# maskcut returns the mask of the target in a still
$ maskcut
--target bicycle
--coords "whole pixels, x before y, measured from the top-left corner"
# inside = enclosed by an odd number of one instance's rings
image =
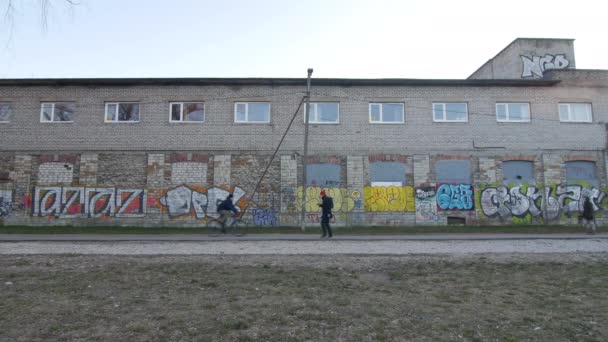
[[[225,227],[225,222],[222,218],[214,219],[209,220],[207,224],[208,230],[208,235],[212,237],[216,237],[221,235],[230,234],[239,237],[247,234],[241,232],[242,228],[246,226],[246,222],[241,219],[240,216],[235,215],[232,219],[232,223]]]

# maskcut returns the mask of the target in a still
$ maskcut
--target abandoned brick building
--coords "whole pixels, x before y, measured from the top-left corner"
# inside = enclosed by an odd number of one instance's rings
[[[606,123],[608,119],[608,71],[575,69],[573,39],[517,39],[468,78],[459,80],[423,79],[313,79],[310,113],[310,141],[307,165],[307,222],[314,225],[319,219],[319,191],[324,188],[334,200],[335,225],[442,225],[455,222],[477,225],[523,224],[576,224],[585,197],[591,198],[600,224],[608,212],[606,159]],[[304,111],[303,105],[257,192],[252,191],[306,93],[306,79],[177,78],[170,79],[0,79],[0,221],[6,225],[203,226],[218,217],[215,202],[233,192],[238,206],[249,209],[243,219],[253,226],[296,226],[300,224]]]

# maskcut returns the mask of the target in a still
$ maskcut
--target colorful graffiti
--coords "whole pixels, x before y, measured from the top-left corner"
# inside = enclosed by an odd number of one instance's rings
[[[469,184],[440,184],[437,189],[437,206],[442,210],[474,210],[473,187]]]
[[[348,212],[352,211],[355,205],[355,201],[353,198],[353,194],[346,189],[342,188],[330,188],[311,186],[306,188],[306,212],[321,212],[321,208],[317,205],[321,203],[320,190],[325,190],[328,196],[333,198],[334,207],[333,212]],[[297,192],[297,211],[301,211],[303,193],[301,185]]]
[[[366,186],[364,189],[364,205],[365,211],[372,212],[404,212],[415,211],[414,189],[410,186],[390,186],[386,187],[376,186]]]
[[[482,211],[487,217],[523,217],[529,215],[533,217],[542,217],[550,220],[558,218],[561,213],[565,213],[582,212],[584,200],[588,196],[593,204],[595,212],[600,209],[600,205],[606,194],[595,187],[584,187],[580,185],[559,185],[555,187],[546,186],[543,191],[533,186],[514,186],[510,188],[503,186],[485,188],[481,194],[480,203]],[[556,196],[553,196],[554,191]]]
[[[82,187],[36,187],[34,190],[34,203],[33,216],[51,216],[59,218],[81,218],[86,217],[93,218],[110,216],[111,217],[133,218],[144,217],[146,212],[147,195],[147,191],[143,189],[88,188]]]
[[[4,217],[8,217],[10,215],[13,205],[12,194],[12,190],[0,190],[0,218]]]
[[[432,224],[437,223],[439,218],[438,215],[436,197],[436,191],[435,187],[420,187],[416,189],[415,198],[416,196],[416,224]]]
[[[231,193],[233,194],[233,202],[237,205],[245,195],[245,191],[238,187],[231,189],[226,189],[217,187],[213,187],[208,189],[204,187],[180,185],[182,186],[167,190],[160,198],[160,203],[163,209],[167,211],[169,216],[173,218],[183,216],[192,216],[198,219],[204,218],[208,216],[214,218],[218,218],[217,205]]]
[[[279,222],[278,214],[275,210],[269,209],[251,209],[254,225],[259,226],[277,226]]]

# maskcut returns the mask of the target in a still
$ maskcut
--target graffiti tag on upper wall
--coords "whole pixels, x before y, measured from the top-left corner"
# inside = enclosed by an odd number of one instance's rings
[[[549,186],[544,187],[544,193],[539,189],[534,186],[529,186],[524,191],[522,186],[516,186],[509,188],[503,186],[486,188],[482,191],[480,201],[482,212],[489,217],[507,217],[511,216],[522,217],[529,214],[533,217],[541,216],[546,219],[556,219],[562,213],[582,212],[585,197],[589,197],[593,205],[595,211],[599,210],[599,206],[606,194],[595,188],[585,188],[579,185],[558,185],[555,190],[556,196],[552,196],[553,189]]]
[[[564,54],[558,54],[554,56],[549,54],[544,55],[546,56],[527,56],[521,55],[523,66],[522,78],[543,77],[544,70],[559,69],[564,69],[568,67],[570,63]]]
[[[33,216],[51,216],[62,218],[96,217],[111,216],[128,218],[139,217],[144,217],[146,212],[147,194],[147,190],[141,189],[90,188],[80,187],[36,187],[34,191]]]

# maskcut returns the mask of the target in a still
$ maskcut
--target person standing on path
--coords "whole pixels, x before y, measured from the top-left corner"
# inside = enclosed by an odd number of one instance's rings
[[[223,223],[222,232],[226,234],[226,227],[229,227],[238,212],[232,201],[233,199],[233,194],[229,194],[225,200],[218,205],[217,210],[220,215],[221,219]],[[228,222],[229,220],[230,218],[230,222]]]
[[[327,237],[330,238],[333,236],[329,222],[329,221],[334,215],[330,212],[333,208],[333,199],[325,194],[327,193],[323,189],[320,194],[321,195],[322,203],[317,205],[322,208],[321,224],[322,234],[321,238]]]
[[[594,217],[593,209],[593,205],[589,197],[587,196],[583,204],[583,224],[588,234],[595,234],[597,226]]]

